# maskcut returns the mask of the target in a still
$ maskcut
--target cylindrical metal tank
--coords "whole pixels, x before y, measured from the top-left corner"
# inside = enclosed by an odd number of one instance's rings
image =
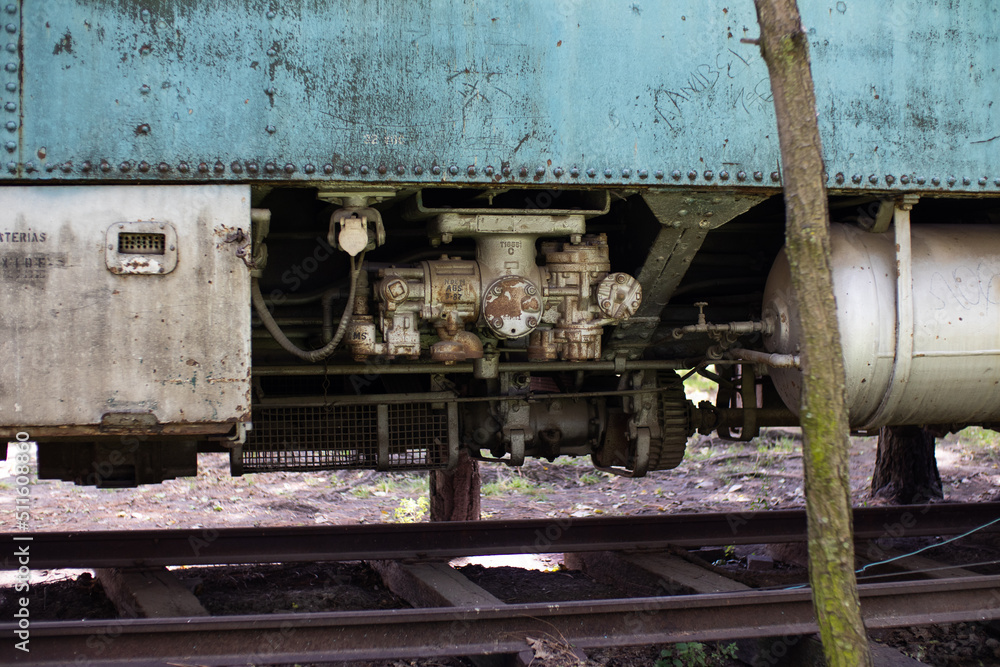
[[[911,264],[898,269],[899,276],[912,275],[912,290],[905,284],[897,285],[897,242],[892,231],[876,235],[850,225],[832,224],[831,229],[831,263],[846,377],[846,389],[851,427],[865,429],[904,424],[949,424],[1000,421],[1000,229],[988,226],[950,225],[915,225],[910,231]],[[763,316],[774,324],[772,333],[764,339],[768,351],[798,355],[800,343],[797,307],[787,258],[782,250],[771,270],[764,293]],[[792,411],[798,413],[802,373],[796,369],[773,369],[771,375],[782,399]]]

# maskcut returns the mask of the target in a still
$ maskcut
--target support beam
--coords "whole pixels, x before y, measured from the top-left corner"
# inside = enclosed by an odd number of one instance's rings
[[[193,594],[169,571],[164,567],[151,568],[99,569],[95,570],[95,576],[101,583],[107,596],[116,607],[121,618],[166,618],[210,615]]]
[[[708,232],[732,220],[766,198],[762,196],[725,193],[650,192],[641,195],[661,227],[637,276],[643,295],[642,303],[635,314],[616,328],[605,354],[606,359],[624,353],[632,359],[639,357],[660,323],[660,316],[700,248]]]

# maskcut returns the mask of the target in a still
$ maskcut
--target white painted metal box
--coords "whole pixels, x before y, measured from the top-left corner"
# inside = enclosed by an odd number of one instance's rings
[[[248,186],[198,186],[0,187],[0,435],[8,437],[21,430],[34,437],[146,432],[168,435],[227,433],[250,418],[250,348],[249,269],[240,255],[249,252],[250,195]]]

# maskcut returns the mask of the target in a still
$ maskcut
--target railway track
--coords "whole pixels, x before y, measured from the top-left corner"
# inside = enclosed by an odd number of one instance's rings
[[[511,654],[526,650],[528,637],[550,638],[582,650],[611,646],[766,637],[796,638],[817,631],[807,587],[758,591],[663,549],[682,547],[803,541],[806,521],[800,511],[761,513],[528,521],[192,531],[148,531],[32,534],[32,567],[150,568],[170,564],[247,563],[367,559],[388,585],[417,608],[370,611],[72,621],[32,622],[30,653],[16,651],[10,642],[0,646],[0,663],[32,665],[93,664],[165,665],[186,664],[212,665]],[[636,598],[516,604],[504,604],[440,562],[458,555],[564,552],[578,564],[592,564],[597,557],[625,558],[625,577],[639,571],[658,580],[662,592],[688,592]],[[863,616],[869,629],[955,622],[1000,619],[1000,575],[980,575],[958,567],[947,578],[860,584]],[[959,535],[1000,517],[1000,504],[942,505],[860,509],[855,512],[856,537],[861,543],[904,537]],[[4,622],[0,631],[10,636],[16,626]],[[982,529],[996,532],[1000,522]]]
[[[463,556],[620,550],[803,542],[806,535],[806,519],[803,510],[710,513],[686,515],[401,524],[375,524],[264,528],[45,532],[34,533],[31,544],[32,566],[37,569],[67,567],[113,567],[421,558],[451,558]],[[910,506],[859,508],[854,510],[855,540],[956,535],[1000,516],[1000,503],[959,503]],[[12,558],[6,555],[2,567],[17,568]],[[9,544],[13,534],[5,532],[0,538]],[[1000,531],[1000,523],[985,530]]]

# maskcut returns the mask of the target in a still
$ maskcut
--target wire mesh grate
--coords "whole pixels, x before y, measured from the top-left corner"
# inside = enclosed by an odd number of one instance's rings
[[[350,405],[346,406],[300,406],[258,407],[253,409],[253,426],[242,449],[242,472],[302,471],[361,468],[373,469],[378,467],[379,447],[378,409],[376,405]],[[446,410],[433,410],[429,404],[388,405],[387,433],[388,449],[388,470],[445,468],[449,460],[448,417]]]

